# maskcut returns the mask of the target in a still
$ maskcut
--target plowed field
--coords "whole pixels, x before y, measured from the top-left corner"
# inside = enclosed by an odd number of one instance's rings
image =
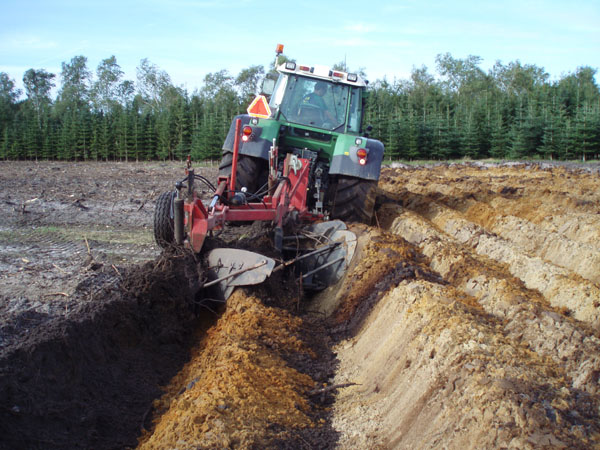
[[[153,243],[151,225],[154,200],[183,176],[178,164],[97,164],[1,162],[0,171],[0,448],[136,448],[312,448],[369,449],[464,448],[600,448],[600,175],[598,165],[512,164],[443,164],[432,166],[386,168],[382,171],[374,225],[350,225],[359,238],[357,253],[344,280],[320,293],[308,298],[285,271],[277,272],[262,286],[238,288],[225,305],[210,303],[201,287],[206,277],[201,257],[182,252],[161,253]],[[253,226],[234,228],[212,244],[270,252],[267,229]],[[214,180],[217,170],[208,168],[202,174]]]

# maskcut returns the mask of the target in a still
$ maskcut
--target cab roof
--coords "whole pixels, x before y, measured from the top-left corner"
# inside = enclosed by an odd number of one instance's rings
[[[340,83],[352,86],[363,87],[367,86],[368,82],[359,75],[355,73],[349,73],[338,70],[334,70],[326,66],[308,66],[289,61],[280,65],[277,70],[282,73],[296,74],[321,80],[325,80],[335,83]]]

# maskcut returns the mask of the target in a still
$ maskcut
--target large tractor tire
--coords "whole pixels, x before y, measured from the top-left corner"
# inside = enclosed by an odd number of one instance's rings
[[[175,242],[174,231],[174,222],[172,216],[173,191],[162,193],[157,200],[154,213],[154,236],[157,243],[160,247],[165,248],[171,245]]]
[[[244,155],[238,155],[237,171],[236,178],[236,190],[240,190],[242,187],[246,187],[248,192],[254,194],[267,183],[268,169],[267,161],[262,159]],[[231,173],[233,154],[228,152],[223,155],[219,168],[219,176],[229,176]]]
[[[334,183],[333,190],[334,195],[331,199],[332,207],[331,214],[333,219],[339,219],[346,222],[360,222],[370,224],[372,220],[375,205],[377,182],[353,177],[342,176],[338,176]]]

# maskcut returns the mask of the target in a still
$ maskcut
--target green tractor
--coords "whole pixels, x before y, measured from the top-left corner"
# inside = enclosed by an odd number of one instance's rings
[[[289,61],[277,66],[278,80],[267,78],[263,84],[263,94],[271,97],[258,96],[248,109],[248,113],[235,117],[223,146],[223,154],[218,176],[226,177],[231,175],[237,119],[241,119],[241,136],[236,174],[236,190],[244,191],[248,198],[262,198],[269,190],[269,180],[281,176],[284,158],[289,154],[312,161],[308,187],[307,205],[312,213],[322,215],[326,218],[370,223],[373,215],[376,193],[384,151],[383,143],[368,136],[371,127],[363,127],[364,109],[368,94],[366,81],[360,75],[318,66],[308,66]],[[278,46],[278,56],[282,50],[282,46]],[[276,167],[277,173],[268,173]]]

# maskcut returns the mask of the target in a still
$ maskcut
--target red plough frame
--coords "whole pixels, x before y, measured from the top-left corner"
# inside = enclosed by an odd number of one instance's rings
[[[234,143],[231,175],[227,177],[219,177],[217,189],[209,208],[205,207],[193,188],[194,172],[190,167],[186,171],[188,182],[188,188],[186,198],[182,200],[180,188],[175,203],[174,212],[175,240],[197,252],[201,250],[205,237],[210,231],[223,229],[226,222],[271,221],[275,228],[275,246],[280,247],[280,241],[283,236],[283,225],[286,217],[294,211],[300,221],[315,221],[322,218],[322,215],[310,213],[307,207],[307,196],[310,168],[310,160],[288,154],[285,159],[282,177],[276,180],[270,176],[269,185],[269,193],[263,197],[261,202],[250,202],[238,205],[228,204],[223,199],[231,200],[235,193],[235,188],[241,121],[239,118],[236,123],[236,131]],[[277,158],[270,158],[270,173],[275,174]]]

